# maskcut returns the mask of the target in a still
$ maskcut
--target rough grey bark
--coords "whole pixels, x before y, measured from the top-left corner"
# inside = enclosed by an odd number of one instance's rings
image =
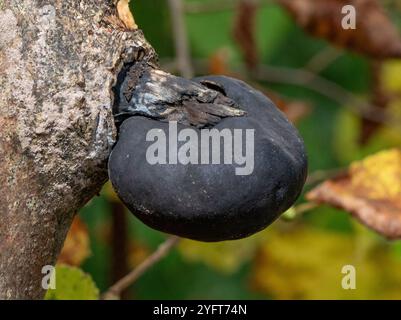
[[[117,17],[113,0],[0,0],[0,299],[41,299],[45,292],[41,286],[42,266],[54,265],[75,212],[97,193],[107,178],[106,162],[116,134],[112,114],[113,95],[111,90],[116,80],[116,76],[124,63],[146,58],[152,61],[156,55],[144,38],[141,31],[128,31]]]

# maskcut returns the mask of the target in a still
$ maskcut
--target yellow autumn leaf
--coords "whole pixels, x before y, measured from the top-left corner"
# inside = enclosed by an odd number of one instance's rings
[[[349,171],[351,180],[351,187],[356,191],[363,192],[364,196],[374,200],[380,200],[393,199],[401,196],[401,151],[397,149],[393,149],[380,152],[374,155],[368,157],[361,161],[351,164]]]
[[[401,149],[390,149],[379,152],[351,165],[346,175],[330,180],[326,181],[307,194],[307,198],[312,201],[329,204],[343,209],[353,214],[357,219],[370,228],[389,238],[401,238]]]

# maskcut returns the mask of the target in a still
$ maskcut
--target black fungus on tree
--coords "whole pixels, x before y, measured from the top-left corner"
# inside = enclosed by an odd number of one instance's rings
[[[130,96],[125,102],[119,100],[118,117],[124,112],[125,118],[120,127],[119,138],[111,154],[109,161],[109,175],[116,192],[131,212],[147,225],[155,229],[187,238],[203,241],[218,241],[238,239],[251,235],[267,227],[295,202],[303,187],[307,173],[307,158],[303,142],[295,128],[265,95],[241,81],[221,76],[212,76],[197,78],[191,81],[163,74],[164,80],[156,79],[150,80],[154,75],[150,74],[131,86],[130,90],[135,89],[136,103],[129,105]],[[254,129],[254,165],[252,173],[248,175],[236,175],[235,170],[239,166],[234,162],[230,164],[150,164],[146,157],[147,149],[154,141],[146,141],[147,131],[158,128],[166,132],[167,142],[169,138],[169,124],[166,120],[178,120],[178,130],[190,127],[199,133],[206,128],[222,129]],[[153,98],[141,96],[141,92],[149,92],[156,80],[160,87],[155,89]],[[224,147],[221,143],[220,153],[223,158]],[[119,95],[124,93],[120,82]],[[214,106],[218,111],[214,112]]]

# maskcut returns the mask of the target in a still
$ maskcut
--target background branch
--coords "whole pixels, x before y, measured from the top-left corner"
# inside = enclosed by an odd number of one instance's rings
[[[167,240],[160,245],[155,252],[151,255],[137,267],[113,285],[103,294],[103,299],[116,299],[120,298],[122,292],[126,289],[131,285],[150,268],[168,254],[173,247],[178,243],[180,238],[175,236],[170,236]]]
[[[389,114],[384,109],[374,105],[363,99],[339,85],[315,73],[305,69],[296,69],[288,67],[265,65],[259,64],[252,74],[253,80],[299,86],[313,91],[327,97],[365,119],[368,119],[376,123],[380,123],[386,125],[391,126],[398,130],[400,119],[394,117]],[[194,61],[195,70],[200,74],[204,74],[207,69],[207,61],[198,59]],[[236,74],[246,74],[246,67],[240,64],[232,68]],[[165,68],[174,67],[166,62]]]
[[[324,70],[325,69],[333,63],[341,56],[343,55],[343,51],[337,48],[331,46],[327,46],[314,55],[305,66],[305,69],[317,74]]]
[[[196,14],[213,12],[224,11],[234,10],[238,5],[241,0],[221,0],[217,1],[201,1],[189,2],[185,4],[185,12],[191,14]],[[277,1],[273,0],[257,0],[259,4],[264,5],[268,5],[273,4]]]
[[[188,78],[192,78],[194,74],[192,65],[191,64],[190,51],[188,43],[187,28],[186,29],[184,6],[182,0],[168,0],[170,10],[171,20],[173,27],[173,33],[175,45],[176,55],[177,64],[178,70],[183,77]]]

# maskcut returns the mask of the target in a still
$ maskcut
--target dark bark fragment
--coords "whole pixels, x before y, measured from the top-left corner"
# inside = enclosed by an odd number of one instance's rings
[[[223,89],[219,88],[218,84],[210,82],[198,83],[190,80],[175,76],[157,69],[144,68],[143,64],[139,63],[127,67],[123,70],[115,89],[116,94],[116,98],[114,110],[116,114],[116,119],[120,123],[125,119],[134,115],[139,115],[163,121],[176,121],[185,125],[192,125],[199,128],[212,126],[218,123],[222,118],[242,116],[246,114],[233,100],[225,96]]]

